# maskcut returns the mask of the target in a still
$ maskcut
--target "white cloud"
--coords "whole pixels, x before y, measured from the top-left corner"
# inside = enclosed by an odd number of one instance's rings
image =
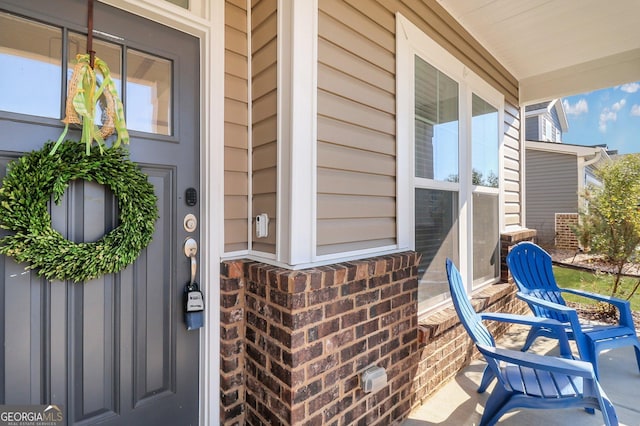
[[[625,99],[621,99],[621,100],[617,102],[612,105],[612,110],[617,112],[618,111],[624,107],[626,103],[626,101]]]
[[[640,105],[636,104],[634,104],[631,109],[630,114],[633,116],[640,116]]]
[[[566,114],[569,115],[580,116],[578,115],[584,114],[588,112],[588,105],[587,100],[583,98],[579,100],[572,106],[567,100],[563,100],[563,104]]]
[[[614,104],[610,107],[605,107],[600,114],[599,119],[599,129],[601,133],[606,133],[607,127],[607,123],[611,121],[617,121],[617,112],[624,108],[626,104],[626,99],[622,99]]]
[[[623,91],[629,93],[634,93],[640,90],[640,82],[633,82],[635,83],[630,83],[621,85],[620,88]]]
[[[617,113],[614,111],[612,111],[608,108],[604,108],[599,117],[599,128],[600,132],[605,133],[606,133],[607,127],[607,123],[610,121],[616,121],[617,119]]]

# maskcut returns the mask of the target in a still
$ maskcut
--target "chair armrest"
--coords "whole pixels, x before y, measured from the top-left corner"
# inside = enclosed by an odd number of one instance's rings
[[[504,313],[485,312],[479,314],[482,320],[488,320],[533,326],[534,327],[543,327],[549,329],[558,337],[560,353],[564,357],[572,358],[572,353],[569,344],[568,337],[563,323],[554,319],[512,314]]]
[[[612,304],[621,310],[626,309],[630,309],[630,302],[619,298],[598,294],[576,289],[562,288],[559,291],[572,294]]]
[[[496,321],[535,326],[542,326],[555,329],[555,328],[564,330],[564,324],[561,322],[553,319],[536,317],[534,316],[521,315],[505,313],[484,312],[482,313],[478,313],[483,320],[489,320]]]
[[[593,367],[591,363],[585,361],[568,359],[542,355],[499,348],[478,344],[477,346],[480,352],[487,357],[530,368],[552,372],[582,377],[595,380],[596,376]]]
[[[529,304],[533,304],[557,313],[566,315],[571,316],[572,312],[575,313],[575,309],[564,305],[548,301],[526,293],[518,292],[517,297],[522,300]]]
[[[632,315],[629,301],[617,298],[584,291],[576,289],[561,288],[560,291],[588,298],[602,302],[609,303],[617,308],[620,314],[619,324],[635,330],[635,327]]]
[[[535,305],[553,312],[559,315],[564,315],[568,318],[569,324],[573,332],[573,337],[575,340],[578,347],[578,351],[582,359],[589,359],[589,352],[587,339],[582,329],[577,312],[574,308],[540,299],[534,296],[518,292],[517,297],[531,305]]]

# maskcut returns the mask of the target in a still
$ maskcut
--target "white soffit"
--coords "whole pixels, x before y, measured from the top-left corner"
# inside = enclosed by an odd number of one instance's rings
[[[520,101],[522,105],[640,80],[640,0],[438,0],[447,11],[506,68],[520,81]]]

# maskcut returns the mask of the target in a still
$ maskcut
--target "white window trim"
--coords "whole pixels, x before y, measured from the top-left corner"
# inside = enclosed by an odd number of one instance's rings
[[[279,0],[278,5],[278,181],[277,212],[276,261],[286,265],[310,264],[314,259],[316,251],[317,157],[317,61],[318,5],[316,0],[297,2]]]
[[[499,233],[504,229],[504,132],[501,130],[504,122],[504,95],[488,84],[401,14],[396,13],[396,83],[397,103],[397,191],[398,243],[399,247],[415,250],[415,212],[414,190],[416,186],[414,156],[414,76],[414,55],[419,56],[458,82],[459,88],[461,110],[470,109],[471,96],[473,92],[498,109],[499,143],[498,149],[499,161],[499,189],[482,188],[460,185],[459,195],[460,241],[460,259],[458,267],[465,278],[469,292],[473,286],[472,268],[470,264],[473,257],[473,238],[471,201],[474,188],[481,193],[497,193],[499,198]],[[459,182],[467,181],[472,168],[471,149],[471,138],[468,133],[471,126],[471,114],[461,115],[460,139],[466,142],[466,146],[459,146]],[[447,302],[443,302],[429,309],[434,309]]]

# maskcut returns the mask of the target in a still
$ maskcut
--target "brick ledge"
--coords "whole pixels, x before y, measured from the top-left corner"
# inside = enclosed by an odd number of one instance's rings
[[[418,341],[420,346],[424,346],[431,340],[447,331],[460,323],[459,319],[452,304],[447,307],[429,314],[419,319],[418,328]],[[497,301],[510,294],[515,292],[515,286],[507,283],[498,283],[483,288],[473,293],[472,294],[471,302],[477,312],[482,312]]]

